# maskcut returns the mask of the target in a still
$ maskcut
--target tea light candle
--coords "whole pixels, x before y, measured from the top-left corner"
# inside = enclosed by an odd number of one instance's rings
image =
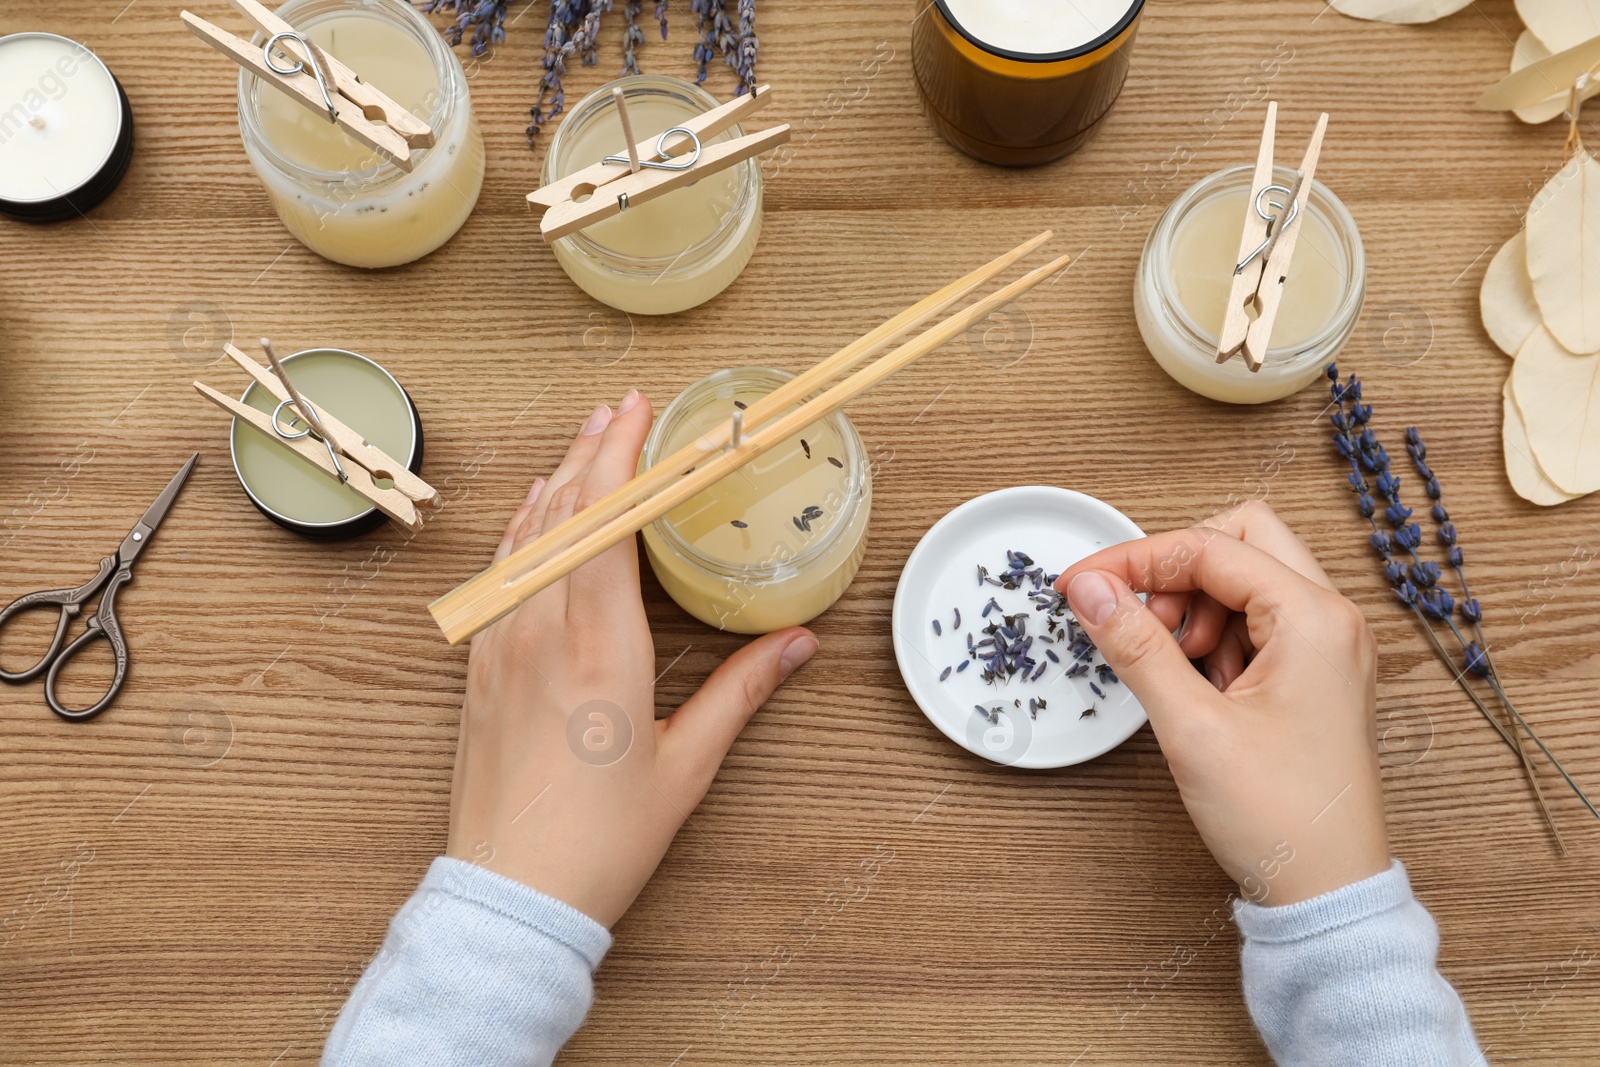
[[[749,159],[559,239],[550,245],[559,263],[577,285],[599,301],[629,313],[667,314],[698,306],[721,292],[740,274],[753,254],[761,229],[762,185],[758,159]],[[612,89],[622,88],[636,141],[652,143],[659,134],[719,105],[717,100],[696,85],[666,76],[634,75],[603,86],[581,100],[565,117],[550,145],[542,168],[542,186],[625,150],[626,142]],[[706,147],[744,135],[737,125],[704,142]]]
[[[1219,365],[1216,351],[1253,179],[1252,166],[1239,166],[1204,177],[1170,204],[1150,233],[1141,258],[1134,293],[1135,317],[1147,348],[1163,370],[1190,391],[1230,403],[1262,403],[1295,393],[1315,380],[1346,343],[1359,317],[1365,286],[1364,250],[1355,222],[1339,199],[1322,183],[1314,181],[1262,369],[1252,373],[1239,355]],[[1294,171],[1279,166],[1274,179],[1283,186],[1293,185]]]
[[[285,528],[314,539],[342,539],[377,527],[385,518],[369,501],[306,460],[285,449],[256,427],[235,420],[230,434],[234,468],[247,495],[263,514]],[[409,470],[420,473],[424,449],[420,418],[407,393],[381,365],[356,353],[335,349],[311,349],[282,358],[281,362],[296,388],[315,409],[329,412],[390,456],[404,459]],[[241,396],[242,401],[269,414],[278,406],[277,398],[255,383]],[[281,416],[286,426],[292,412],[286,409]]]
[[[52,222],[76,217],[103,201],[118,186],[132,158],[133,122],[130,105],[121,85],[94,53],[81,43],[53,34],[31,31],[0,37],[0,212],[25,221]]]
[[[413,169],[409,174],[349,136],[343,130],[241,68],[238,87],[239,122],[246,152],[284,225],[307,247],[330,260],[357,267],[380,268],[410,262],[438,248],[457,232],[474,207],[484,178],[484,150],[460,63],[431,25],[404,0],[290,0],[276,13],[363,78],[430,124],[437,139],[433,148],[412,151]]]
[[[1057,159],[1081,147],[1112,107],[1124,83],[1143,0],[939,0],[913,20],[912,61],[925,108],[939,133],[959,149],[979,159],[1003,165],[1032,165]]]
[[[809,621],[832,605],[848,587],[864,555],[871,499],[871,475],[861,440],[845,416],[837,411],[700,493],[642,531],[648,559],[664,589],[686,611],[712,626],[738,633],[764,633]],[[762,368],[742,368],[715,373],[685,390],[656,421],[647,440],[640,464],[645,468],[729,424],[739,405],[748,405],[794,377],[786,372]]]

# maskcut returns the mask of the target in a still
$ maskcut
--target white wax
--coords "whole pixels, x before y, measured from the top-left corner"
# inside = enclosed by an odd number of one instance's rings
[[[1135,5],[1129,0],[945,0],[945,7],[958,27],[994,49],[1025,55],[1053,55],[1082,48],[1112,31]]]
[[[120,97],[112,76],[88,48],[79,43],[52,34],[26,33],[0,38],[0,199],[25,203],[50,200],[72,192],[93,177],[108,160],[120,134],[122,118]]]

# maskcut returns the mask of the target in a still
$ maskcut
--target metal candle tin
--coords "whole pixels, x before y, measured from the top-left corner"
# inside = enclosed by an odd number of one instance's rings
[[[376,506],[264,437],[260,431],[235,419],[230,434],[230,452],[234,469],[247,496],[259,511],[280,526],[313,540],[341,540],[372,530],[387,520]],[[383,450],[404,461],[408,470],[420,474],[424,452],[423,428],[418,410],[405,389],[383,366],[364,356],[342,349],[320,348],[299,351],[280,360],[288,374],[313,406],[322,406]],[[261,386],[252,384],[239,399],[269,413],[275,402]]]

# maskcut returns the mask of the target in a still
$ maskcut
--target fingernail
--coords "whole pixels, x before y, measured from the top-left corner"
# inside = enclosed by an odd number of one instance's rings
[[[579,431],[580,435],[591,435],[601,433],[612,419],[612,410],[607,405],[598,405],[588,418]]]
[[[1185,613],[1178,629],[1174,634],[1174,640],[1180,644],[1189,631],[1191,622],[1190,610],[1186,609]]]
[[[1117,605],[1117,593],[1107,578],[1100,573],[1092,570],[1083,572],[1072,579],[1068,591],[1069,602],[1076,616],[1082,621],[1097,626],[1108,620]]]
[[[631,410],[638,402],[640,398],[639,392],[635,389],[630,388],[625,394],[620,403],[618,410],[619,414],[625,413]]]
[[[1211,668],[1207,670],[1207,676],[1218,691],[1223,691],[1225,688],[1222,672],[1217,668]]]
[[[531,505],[537,500],[546,484],[546,479],[542,478],[535,479],[524,501],[524,506]]]
[[[786,678],[794,670],[809,660],[818,649],[819,643],[816,637],[808,632],[792,640],[785,648],[780,657],[780,676]]]

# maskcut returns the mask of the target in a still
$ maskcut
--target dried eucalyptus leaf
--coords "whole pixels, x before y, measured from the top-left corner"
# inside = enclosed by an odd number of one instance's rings
[[[1600,0],[1516,0],[1515,4],[1518,14],[1527,27],[1552,53],[1571,48],[1600,34]]]
[[[1561,116],[1565,113],[1570,97],[1569,91],[1563,90],[1527,106],[1512,108],[1513,114],[1524,123],[1540,124]],[[1549,58],[1552,53],[1529,30],[1524,30],[1517,41],[1513,51],[1511,66],[1512,73]],[[1588,100],[1600,94],[1600,79],[1595,79],[1583,93],[1583,99]]]
[[[1536,194],[1527,214],[1527,265],[1535,297],[1545,326],[1568,352],[1589,353],[1600,351],[1600,165],[1585,151],[1580,151]]]
[[[1551,506],[1575,499],[1577,495],[1567,493],[1549,479],[1534,459],[1524,419],[1516,404],[1509,376],[1503,387],[1503,408],[1502,441],[1507,476],[1514,491],[1525,500],[1540,506]]]
[[[1536,328],[1518,352],[1510,379],[1513,398],[1524,419],[1531,453],[1539,467],[1563,491],[1579,495],[1600,489],[1600,352],[1577,356],[1562,347],[1545,327]]]
[[[1410,24],[1430,22],[1454,13],[1467,6],[1472,0],[1330,0],[1332,7],[1341,13],[1355,18],[1396,23]]]
[[[1534,297],[1526,263],[1526,240],[1524,231],[1518,231],[1493,257],[1486,271],[1480,291],[1480,311],[1486,331],[1495,344],[1508,355],[1514,357],[1533,330],[1541,325],[1540,313]]]
[[[1537,105],[1550,99],[1553,89],[1559,89],[1561,95],[1566,96],[1576,79],[1600,61],[1600,38],[1595,38],[1544,59],[1529,62],[1520,68],[1514,69],[1481,96],[1474,106],[1488,110],[1506,110]]]

